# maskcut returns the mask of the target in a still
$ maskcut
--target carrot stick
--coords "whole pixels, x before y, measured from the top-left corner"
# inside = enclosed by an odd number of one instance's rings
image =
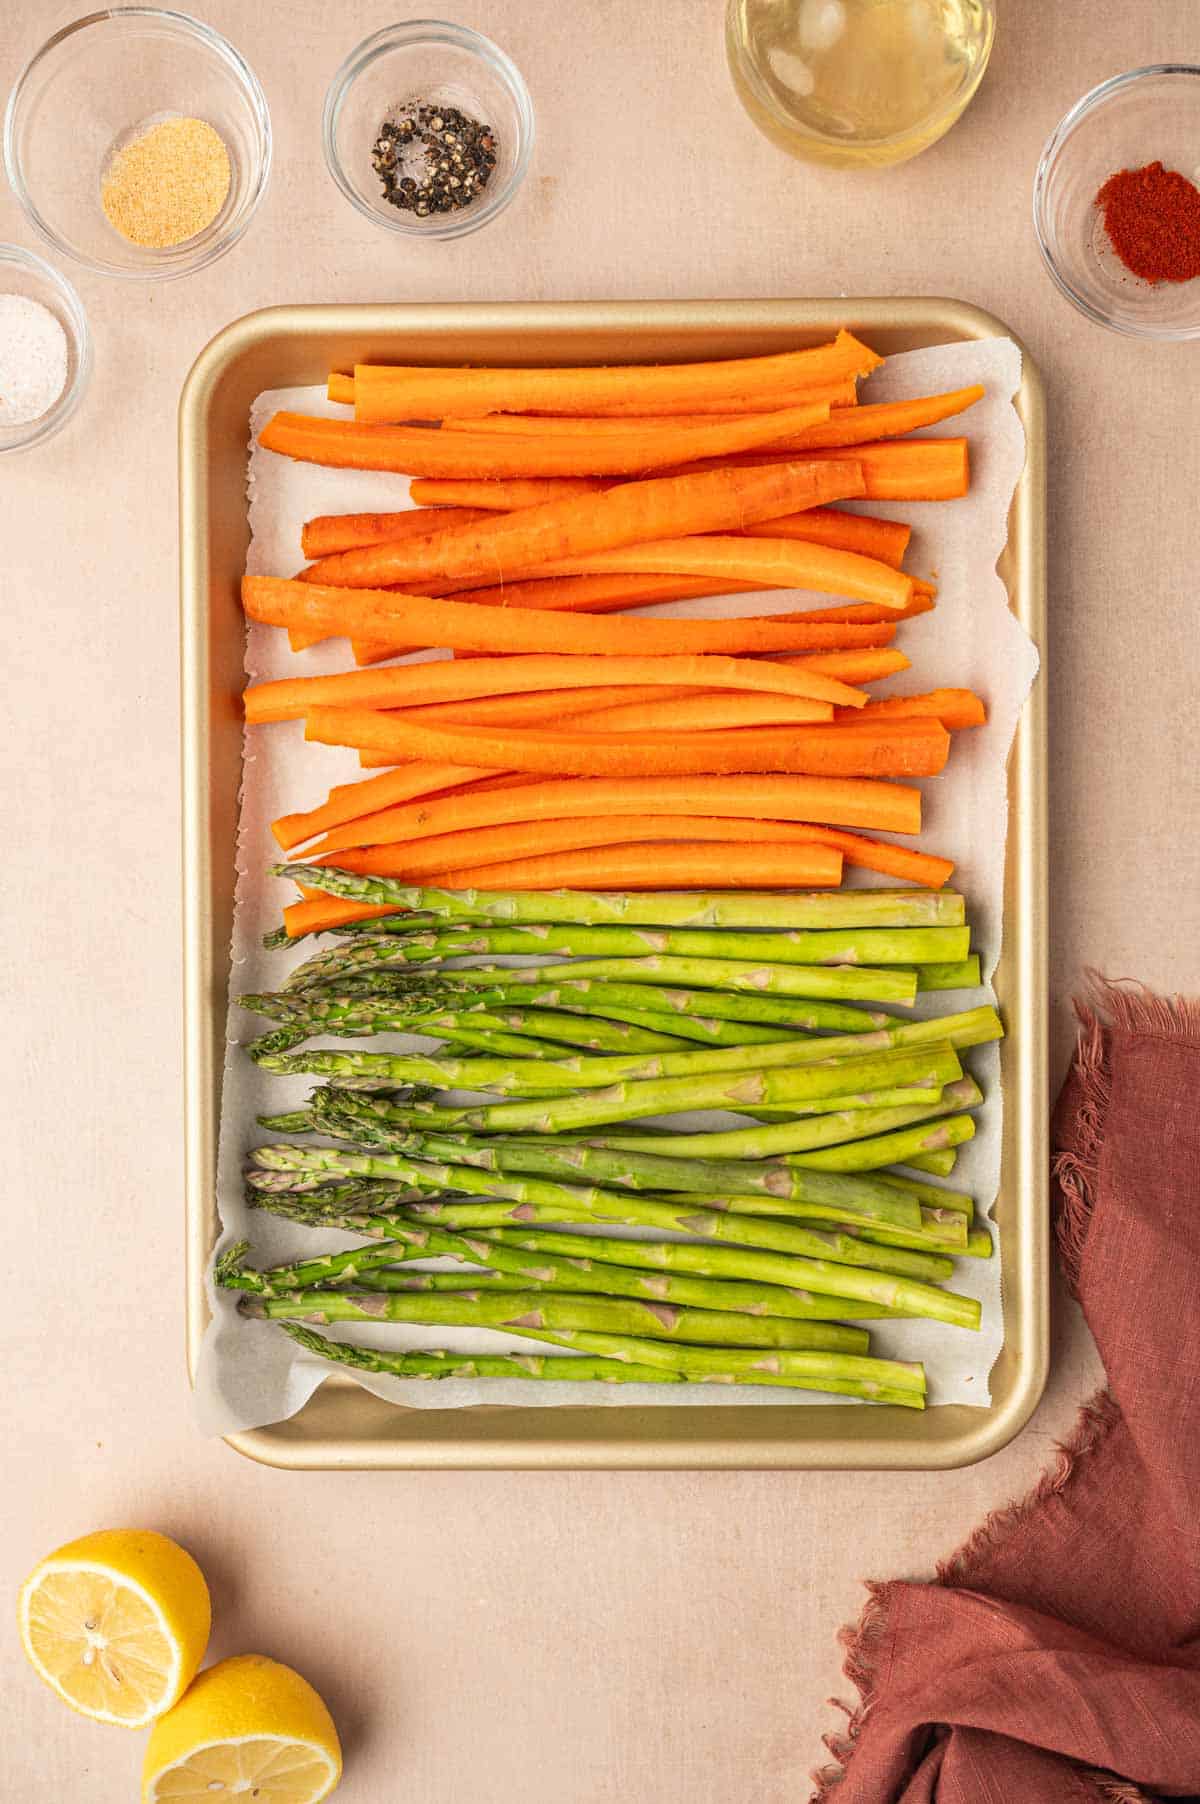
[[[345,848],[429,838],[436,834],[510,822],[571,818],[608,818],[621,813],[684,814],[745,820],[768,819],[916,835],[921,829],[921,792],[913,786],[859,779],[741,776],[737,777],[547,780],[530,783],[511,780],[439,800],[402,804],[361,818],[326,835],[312,850],[314,857]]]
[[[354,405],[355,394],[353,373],[331,372],[327,384],[327,397],[331,402]]]
[[[307,933],[324,931],[353,922],[379,918],[403,912],[391,906],[375,906],[330,897],[308,900],[286,906],[282,912],[283,925],[290,936],[300,937]]]
[[[428,428],[370,424],[279,411],[259,433],[259,445],[283,455],[324,466],[392,471],[414,476],[481,478],[495,477],[630,476],[705,459],[721,459],[780,440],[829,415],[829,408],[821,403],[765,414],[718,418],[705,426],[688,428],[668,426],[653,432],[637,431],[584,440],[501,438],[489,434],[446,433]]]
[[[856,407],[852,412],[842,408],[826,422],[806,429],[787,442],[787,449],[840,447],[900,436],[940,422],[967,409],[985,394],[982,384],[952,392],[895,402]],[[705,415],[643,416],[637,418],[581,417],[550,419],[530,414],[494,414],[482,417],[450,417],[443,420],[443,429],[454,431],[486,431],[505,436],[536,437],[539,433],[560,436],[607,435],[633,424],[649,432],[674,421],[678,425],[695,425],[704,421]],[[778,398],[773,405],[784,406]]]
[[[508,570],[661,539],[728,530],[785,512],[863,493],[863,482],[855,463],[770,467],[766,470],[714,471],[704,475],[630,482],[593,497],[566,499],[507,514],[484,516],[482,523],[429,529],[424,537],[409,535],[322,558],[304,573],[307,580],[351,587],[411,586],[429,579],[496,579]]]
[[[597,574],[588,576],[533,578],[486,587],[452,592],[456,601],[513,608],[529,607],[550,610],[598,613],[618,611],[626,608],[709,595],[715,591],[712,579],[638,574]],[[727,590],[723,583],[720,592],[752,592],[757,586],[749,581],[735,583]]]
[[[805,610],[789,617],[808,624],[841,624],[858,626],[891,623],[915,617],[933,611],[936,604],[932,596],[915,591],[911,601],[901,610],[892,610],[865,603],[853,603],[821,609]]]
[[[873,701],[860,710],[837,710],[837,717],[858,720],[869,718],[879,720],[929,717],[937,719],[948,729],[963,729],[986,724],[986,709],[982,700],[969,689],[940,689],[921,695],[883,698]]]
[[[598,494],[613,486],[613,480],[596,477],[574,477],[511,479],[484,478],[480,479],[418,478],[410,483],[409,496],[414,505],[430,506],[451,505],[468,505],[487,510],[506,512],[568,497]]]
[[[802,539],[872,557],[897,569],[901,567],[911,536],[911,528],[903,523],[850,513],[833,508],[813,508],[795,514],[743,526],[740,530],[749,536]]]
[[[569,728],[583,732],[686,733],[737,730],[746,727],[778,726],[831,723],[835,714],[830,704],[788,697],[712,693],[689,696],[659,696],[647,701],[608,706],[581,711],[578,700],[569,715]]]
[[[366,747],[403,759],[442,759],[491,768],[578,777],[699,776],[752,772],[861,777],[924,777],[936,775],[944,768],[950,740],[940,721],[913,718],[865,727],[837,724],[682,734],[584,732],[574,727],[557,732],[545,727],[455,727],[448,724],[415,725],[403,715],[368,709],[315,707],[306,716],[305,738],[318,743]]]
[[[389,421],[496,412],[676,414],[690,411],[697,400],[709,402],[721,397],[771,398],[776,392],[870,374],[883,360],[845,330],[831,343],[778,355],[689,364],[537,369],[458,369],[356,365],[354,373],[355,416],[361,421]]]
[[[791,668],[802,668],[855,684],[880,680],[910,667],[910,660],[900,651],[888,648],[809,654],[777,661]],[[872,704],[868,703],[862,712],[868,713]]]
[[[539,610],[513,610],[371,590],[348,590],[248,574],[242,581],[242,603],[249,617],[269,625],[316,628],[381,643],[396,642],[502,654],[534,652],[571,656],[639,656],[650,659],[687,654],[747,654],[847,648],[891,642],[889,627],[792,623],[766,619],[692,620],[642,618],[611,619],[577,614],[567,619]],[[853,698],[797,689],[791,692],[852,704]],[[852,557],[811,548],[826,557]],[[650,680],[645,669],[634,680]]]
[[[834,411],[855,407],[858,400],[855,378],[849,377],[812,387],[773,391],[768,395],[722,397],[705,405],[695,404],[689,412],[651,415],[632,414],[556,415],[546,413],[498,411],[480,415],[449,415],[442,418],[442,429],[454,431],[485,431],[504,436],[533,436],[542,431],[578,436],[594,430],[620,430],[627,422],[641,427],[669,422],[695,425],[715,416],[752,414],[811,403],[827,403]]]
[[[253,686],[244,693],[247,719],[255,723],[296,718],[317,705],[353,705],[362,708],[419,708],[428,704],[469,700],[482,696],[575,688],[586,690],[615,683],[766,692],[853,706],[856,693],[827,674],[799,671],[768,661],[715,657],[614,657],[600,658],[531,656],[469,660],[439,660],[321,677],[284,679]]]
[[[624,890],[712,888],[791,888],[836,886],[841,880],[843,860],[837,850],[813,843],[800,845],[716,846],[707,843],[674,842],[670,843],[594,848],[449,870],[433,876],[429,882],[443,888]]]
[[[891,440],[856,446],[849,455],[862,464],[867,499],[892,502],[954,499],[969,492],[969,458],[966,438],[928,438],[907,440]],[[739,467],[761,466],[783,455],[776,446],[766,451],[749,452],[730,459],[693,463],[686,467],[696,471],[718,467],[721,462],[730,462]],[[817,449],[791,455],[817,460],[843,458],[849,453],[835,449]],[[447,501],[462,499],[450,492],[443,497]],[[672,470],[661,470],[660,475],[672,474]]]
[[[584,711],[591,711],[698,694],[720,694],[725,692],[701,690],[690,686],[642,684],[614,684],[585,688],[566,688],[508,695],[485,696],[477,699],[427,704],[406,711],[413,722],[444,720],[464,725],[492,723],[515,725],[559,719]],[[782,697],[786,705],[821,708],[829,705]]]
[[[490,510],[466,508],[450,508],[435,510],[412,508],[400,512],[323,515],[306,522],[302,530],[302,551],[305,558],[316,559],[358,547],[473,523],[490,516]]]
[[[283,850],[289,850],[306,840],[355,818],[427,794],[439,794],[472,781],[485,773],[477,769],[454,766],[411,763],[377,778],[337,786],[330,791],[325,803],[312,810],[281,816],[272,823],[273,834]]]
[[[714,534],[695,538],[665,540],[558,561],[543,567],[549,575],[576,575],[594,573],[665,573],[753,581],[760,587],[794,588],[838,593],[884,606],[903,607],[912,598],[913,579],[890,566],[852,552],[796,539],[752,539]],[[619,630],[630,630],[627,622]]]
[[[828,845],[841,851],[847,864],[871,870],[928,888],[940,888],[948,881],[955,867],[952,861],[908,848],[821,826],[810,825],[807,830],[815,842]]]

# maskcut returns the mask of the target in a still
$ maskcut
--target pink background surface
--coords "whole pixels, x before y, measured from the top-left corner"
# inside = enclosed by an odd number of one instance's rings
[[[790,161],[759,137],[733,100],[722,57],[718,0],[553,6],[506,0],[453,14],[501,41],[528,77],[540,138],[525,192],[485,234],[451,245],[393,244],[341,200],[320,163],[319,110],[331,70],[357,39],[396,17],[380,0],[343,12],[321,0],[212,0],[203,13],[248,55],[272,104],[277,167],[259,219],[227,260],[177,285],[139,288],[72,270],[96,334],[96,369],[84,410],[53,445],[0,467],[6,647],[0,682],[7,857],[0,898],[7,956],[2,1064],[9,1230],[0,1592],[11,1598],[28,1566],[59,1542],[101,1524],[143,1522],[179,1536],[201,1559],[215,1592],[214,1655],[261,1649],[298,1665],[325,1693],[347,1742],[346,1804],[481,1796],[491,1804],[612,1804],[632,1793],[777,1804],[802,1798],[840,1680],[835,1628],[858,1611],[863,1577],[926,1574],[982,1514],[1030,1482],[1099,1375],[1087,1332],[1067,1305],[1056,1314],[1054,1375],[1044,1404],[1016,1444],[979,1467],[946,1475],[285,1474],[254,1467],[193,1429],[183,1363],[180,1161],[175,403],[196,351],[230,318],[268,303],[315,300],[765,296],[865,292],[957,294],[1005,317],[1042,367],[1050,402],[1051,976],[1057,1075],[1070,1045],[1069,998],[1086,963],[1169,987],[1198,987],[1200,868],[1195,765],[1195,347],[1145,346],[1091,328],[1050,288],[1028,222],[1030,183],[1043,138],[1082,91],[1121,69],[1195,53],[1189,8],[1108,0],[1008,1],[986,83],[952,136],[914,163],[880,174],[822,172]],[[6,1734],[0,1742],[0,1796],[27,1804],[134,1797],[141,1740],[75,1720],[26,1670],[11,1626],[0,1631]],[[37,0],[11,0],[0,20],[0,86],[68,11]],[[38,248],[14,202],[0,194],[0,236]]]

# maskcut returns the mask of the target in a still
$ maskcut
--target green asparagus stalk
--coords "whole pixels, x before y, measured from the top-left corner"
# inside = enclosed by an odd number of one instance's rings
[[[272,867],[271,873],[348,899],[409,910],[424,910],[442,919],[581,924],[615,923],[628,925],[837,930],[873,926],[962,926],[966,914],[962,897],[950,891],[859,890],[794,892],[649,892],[635,893],[449,891],[417,888],[400,881],[300,863]]]
[[[463,1129],[497,1132],[551,1133],[584,1130],[618,1121],[709,1108],[737,1111],[773,1102],[801,1108],[813,1100],[898,1085],[944,1085],[963,1075],[955,1053],[948,1047],[908,1050],[900,1049],[794,1067],[609,1084],[606,1089],[541,1099],[474,1105],[464,1109],[459,1122]]]
[[[638,957],[597,957],[583,962],[589,978],[650,987],[679,987],[844,1002],[860,1001],[911,1004],[918,990],[915,967],[808,966],[733,958],[680,956],[651,953]],[[478,987],[480,974],[494,984],[500,971],[505,970],[505,983],[538,986],[577,978],[582,967],[576,961],[513,969],[494,966],[477,967],[475,971],[439,970],[439,981],[448,988]]]
[[[562,1256],[534,1255],[515,1247],[425,1226],[400,1224],[396,1229],[397,1239],[258,1271],[244,1267],[245,1241],[230,1249],[216,1265],[217,1285],[267,1294],[348,1284],[362,1288],[462,1289],[478,1284],[485,1288],[569,1290],[801,1320],[839,1321],[851,1312],[860,1320],[897,1313],[874,1303],[849,1306],[838,1299],[776,1284],[751,1283],[607,1264],[589,1257],[592,1237],[559,1235],[566,1248]],[[457,1272],[409,1272],[408,1262],[446,1256],[465,1262]]]
[[[792,1169],[843,1173],[874,1170],[908,1162],[909,1155],[944,1146],[956,1147],[970,1140],[976,1131],[971,1115],[961,1114],[943,1118],[934,1124],[923,1124],[882,1135],[871,1136],[824,1149],[791,1155],[788,1162]]]
[[[560,1316],[609,1313],[618,1318],[624,1305],[545,1296],[484,1297],[472,1306],[465,1298],[364,1296],[357,1298],[338,1292],[298,1292],[282,1298],[243,1298],[244,1313],[256,1319],[313,1321],[323,1326],[339,1321],[426,1323],[490,1327],[548,1343],[566,1345],[675,1372],[727,1381],[732,1373],[740,1373],[746,1381],[786,1383],[803,1388],[826,1389],[823,1380],[845,1380],[907,1392],[919,1401],[925,1394],[925,1378],[921,1365],[830,1350],[799,1350],[771,1341],[733,1345],[672,1339],[667,1317],[704,1314],[666,1309],[656,1316],[647,1305],[632,1305],[656,1325],[657,1339],[613,1329],[556,1325]],[[769,1331],[767,1323],[746,1318],[717,1316],[717,1323]],[[789,1331],[825,1332],[808,1324],[780,1324]]]
[[[750,1199],[757,1196],[819,1205],[839,1212],[828,1219],[874,1222],[914,1230],[920,1226],[920,1205],[901,1193],[870,1182],[830,1189],[813,1183],[810,1174],[793,1170],[781,1162],[752,1169],[748,1163],[675,1160],[664,1157],[611,1153],[582,1144],[567,1147],[502,1140],[480,1141],[462,1135],[451,1138],[407,1136],[390,1149],[422,1160],[448,1164],[464,1164],[490,1171],[552,1176],[569,1183],[585,1182],[639,1191],[725,1192]]]
[[[483,1327],[515,1332],[542,1330],[591,1332],[674,1340],[696,1346],[814,1350],[853,1357],[867,1350],[867,1331],[838,1324],[761,1317],[622,1298],[528,1290],[508,1293],[479,1290],[451,1293],[309,1290],[266,1296],[243,1293],[243,1303],[249,1313],[272,1319],[302,1318],[323,1325],[339,1322],[387,1322],[420,1325]],[[867,1375],[851,1370],[841,1375],[856,1377]]]
[[[554,1208],[556,1220],[585,1221],[602,1220],[688,1232],[704,1231],[692,1225],[714,1213],[693,1211],[689,1200],[651,1199],[601,1189],[560,1184],[522,1174],[485,1171],[465,1166],[320,1148],[258,1147],[251,1156],[260,1168],[297,1170],[385,1180],[426,1190],[432,1196],[449,1191],[459,1199],[472,1196],[490,1199],[482,1205],[459,1201],[414,1203],[411,1208],[416,1218],[439,1222],[452,1229],[502,1223],[513,1218],[511,1209]],[[934,1281],[951,1274],[948,1262],[919,1253],[882,1251],[859,1242],[850,1228],[838,1233],[821,1233],[765,1221],[755,1212],[769,1199],[726,1198],[725,1212],[747,1219],[727,1238],[810,1256],[828,1258]],[[834,1202],[840,1196],[852,1196],[871,1181],[826,1177],[817,1194]]]
[[[391,1183],[366,1183],[356,1179],[339,1184],[329,1173],[286,1170],[251,1169],[244,1174],[248,1197],[255,1207],[260,1196],[277,1195],[312,1199],[313,1206],[327,1211],[344,1212],[352,1208],[369,1209],[382,1205],[399,1207],[409,1202],[422,1199],[426,1192]]]
[[[802,964],[917,965],[959,966],[969,955],[970,933],[966,926],[773,931],[674,927],[590,925],[578,922],[563,925],[511,926],[489,924],[408,936],[396,940],[396,963],[415,964],[458,957],[557,953],[574,957],[640,957],[648,953],[669,953],[684,956],[731,958]]]
[[[943,962],[923,962],[918,974],[918,991],[938,991],[981,987],[982,982],[979,954],[972,954],[960,960],[951,960]]]
[[[411,1033],[463,1042],[463,1036],[531,1041],[538,1052],[547,1050],[539,1042],[558,1041],[591,1051],[649,1051],[682,1049],[684,1038],[667,1032],[649,1031],[622,1023],[574,1018],[550,1010],[526,1009],[503,1015],[487,1011],[473,1001],[466,1008],[448,1009],[360,993],[312,992],[298,996],[285,991],[271,994],[252,994],[239,997],[239,1005],[314,1035],[324,1033],[347,1037],[365,1037],[385,1033]],[[517,1050],[500,1044],[496,1050]]]
[[[278,1324],[306,1350],[337,1363],[377,1374],[426,1380],[496,1378],[582,1382],[678,1383],[692,1380],[693,1373],[637,1364],[627,1355],[619,1359],[595,1355],[466,1355],[443,1352],[389,1353],[334,1341],[290,1321]],[[819,1388],[868,1401],[910,1407],[924,1407],[920,1393],[874,1384],[868,1387],[853,1381],[830,1381]],[[755,1382],[754,1377],[731,1372],[718,1377],[697,1373],[699,1382]]]
[[[729,1238],[719,1214],[705,1219],[701,1242],[628,1240],[586,1235],[587,1257],[646,1269],[769,1283],[846,1301],[845,1314],[855,1314],[854,1303],[876,1304],[890,1312],[942,1321],[970,1329],[979,1328],[980,1304],[974,1299],[891,1273],[843,1265],[823,1257],[811,1258],[760,1247],[710,1244],[713,1239]],[[488,1222],[479,1238],[533,1250],[559,1251],[563,1241],[576,1243],[580,1237],[557,1232],[563,1223],[553,1211],[546,1217],[556,1232],[530,1232],[534,1206],[514,1204],[506,1223]],[[321,1225],[388,1242],[418,1224],[407,1214],[353,1213],[320,1217]],[[311,1222],[306,1197],[261,1193],[260,1206],[287,1219]],[[940,1277],[951,1261],[936,1261]],[[463,1222],[464,1229],[475,1230],[479,1223]]]
[[[948,1147],[910,1156],[904,1163],[908,1169],[916,1170],[943,1177],[951,1175],[958,1160],[958,1148]]]
[[[950,1209],[963,1214],[970,1220],[974,1211],[974,1202],[969,1193],[949,1189],[920,1180],[905,1177],[895,1170],[874,1174],[877,1182],[881,1182],[892,1188],[905,1191],[923,1206],[933,1208]]]
[[[983,1096],[973,1078],[968,1075],[945,1084],[940,1101],[905,1107],[856,1108],[819,1117],[754,1128],[691,1134],[670,1133],[669,1150],[671,1157],[757,1159],[789,1155],[909,1126],[979,1106]],[[610,1134],[589,1137],[594,1145],[631,1152],[659,1151],[664,1137],[663,1133],[640,1132],[626,1135]],[[839,1111],[844,1099],[833,1098]]]
[[[612,1084],[663,1079],[687,1079],[718,1073],[767,1072],[779,1067],[832,1063],[844,1054],[858,1056],[863,1040],[848,1036],[838,1041],[798,1040],[771,1046],[691,1048],[678,1052],[589,1056],[577,1054],[552,1058],[459,1058],[421,1054],[394,1055],[359,1052],[317,1051],[263,1056],[258,1060],[264,1069],[281,1074],[306,1073],[339,1077],[363,1077],[397,1086],[414,1083],[477,1092],[488,1090],[528,1095],[546,1091],[589,1090]],[[881,1030],[869,1037],[872,1050],[888,1051],[901,1029]],[[935,1034],[921,1036],[919,1044],[942,1045]],[[834,1093],[840,1085],[816,1094]]]
[[[578,1382],[629,1383],[685,1383],[686,1374],[597,1356],[520,1354],[516,1355],[457,1354],[443,1351],[391,1353],[335,1341],[291,1321],[278,1323],[305,1351],[350,1368],[372,1373],[421,1380],[497,1378]],[[908,1392],[898,1394],[907,1401]]]

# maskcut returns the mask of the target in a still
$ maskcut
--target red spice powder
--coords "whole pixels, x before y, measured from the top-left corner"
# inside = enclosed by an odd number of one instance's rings
[[[1098,191],[1095,202],[1102,209],[1106,232],[1119,259],[1131,273],[1150,283],[1181,282],[1200,277],[1200,190],[1183,176],[1157,161],[1137,169],[1126,169],[1113,173]]]

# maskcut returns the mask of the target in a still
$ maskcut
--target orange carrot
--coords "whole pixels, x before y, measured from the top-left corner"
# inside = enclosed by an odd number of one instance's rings
[[[910,668],[910,660],[900,651],[889,648],[806,654],[801,657],[777,660],[791,668],[802,668],[855,684],[876,681]],[[868,703],[863,713],[868,713],[872,704]]]
[[[890,441],[855,445],[854,456],[862,465],[868,499],[886,501],[933,501],[954,499],[966,495],[969,489],[969,465],[968,440],[955,438]],[[806,455],[823,459],[837,459],[840,453],[834,449],[813,451]]]
[[[327,398],[332,402],[354,406],[354,373],[330,372],[327,384]]]
[[[490,517],[490,510],[466,508],[450,508],[435,510],[411,508],[399,512],[332,515],[319,516],[306,522],[302,530],[302,551],[305,558],[316,559],[358,547],[468,524]]]
[[[885,698],[873,701],[860,710],[837,710],[838,717],[857,720],[866,719],[887,720],[928,717],[938,719],[948,729],[963,729],[986,724],[986,708],[981,699],[968,689],[940,689],[921,695]]]
[[[642,426],[670,421],[677,424],[697,424],[718,416],[751,414],[822,401],[836,411],[854,407],[858,404],[856,380],[851,377],[809,387],[773,390],[769,395],[722,397],[703,405],[696,401],[688,412],[650,415],[619,413],[599,413],[587,416],[503,411],[477,415],[447,415],[440,421],[444,430],[493,432],[504,436],[532,436],[541,431],[577,435],[598,429],[619,429],[627,422]],[[352,401],[353,378],[347,378],[348,396]]]
[[[528,607],[552,610],[604,613],[640,606],[709,595],[715,591],[712,579],[654,575],[600,574],[576,577],[534,578],[476,589],[451,591],[455,600],[483,605],[497,605],[512,608]],[[722,581],[720,592],[753,592],[758,586],[748,581],[733,584],[728,590]]]
[[[636,617],[617,619],[576,614],[567,619],[541,610],[511,610],[374,590],[348,590],[248,574],[242,582],[242,602],[248,616],[265,624],[316,629],[384,643],[395,642],[501,654],[534,652],[571,656],[639,656],[650,659],[688,654],[743,654],[850,648],[891,642],[887,626],[812,625],[763,619],[683,620]],[[852,705],[853,698],[797,689],[793,692]],[[852,557],[812,547],[826,557]],[[650,680],[646,670],[633,680]]]
[[[792,821],[913,835],[921,830],[921,791],[911,785],[858,779],[755,776],[734,777],[549,780],[526,782],[509,779],[439,800],[404,804],[360,818],[326,835],[311,851],[315,857],[346,848],[414,840],[482,826],[570,818],[609,818],[618,814],[681,814],[747,820]]]
[[[766,414],[717,418],[706,426],[687,428],[668,426],[651,433],[632,430],[598,440],[507,439],[485,434],[449,433],[427,428],[368,424],[281,411],[274,414],[259,434],[259,445],[283,455],[324,466],[390,471],[416,476],[479,478],[518,477],[634,476],[703,459],[723,459],[780,440],[829,415],[829,408],[822,403]]]
[[[842,875],[842,857],[836,850],[815,843],[747,846],[713,845],[706,842],[674,842],[588,849],[444,871],[429,878],[432,885],[452,889],[541,890],[553,889],[614,890],[739,888],[758,889],[838,886]]]
[[[375,919],[403,912],[392,906],[376,906],[348,901],[330,896],[291,904],[283,909],[283,925],[290,936],[300,937],[308,933],[325,931],[354,922]]]
[[[761,587],[796,588],[836,593],[895,608],[905,607],[913,592],[913,579],[901,571],[860,554],[796,539],[747,538],[712,534],[689,539],[664,540],[562,560],[542,566],[548,575],[577,575],[593,573],[662,573],[753,581]],[[514,571],[513,575],[533,575],[533,571]]]
[[[805,610],[789,617],[810,624],[842,624],[860,626],[897,622],[933,611],[936,604],[932,596],[914,591],[913,597],[903,609],[894,610],[863,603],[853,603],[822,609]]]
[[[707,474],[626,483],[599,496],[562,500],[507,514],[485,515],[482,523],[429,529],[428,534],[372,543],[320,560],[304,573],[307,580],[351,587],[414,586],[429,579],[497,579],[507,571],[653,540],[728,530],[794,509],[861,494],[864,486],[856,464],[773,465],[766,470],[714,471]]]
[[[354,395],[357,420],[378,421],[439,418],[457,414],[479,415],[496,412],[676,414],[690,411],[696,401],[710,402],[720,397],[771,399],[776,391],[804,388],[867,374],[879,367],[883,360],[845,330],[832,343],[777,355],[702,363],[584,368],[455,369],[401,366],[356,365],[354,372]]]
[[[569,729],[589,733],[702,732],[737,730],[746,727],[831,723],[835,710],[827,703],[779,696],[705,693],[689,696],[659,696],[646,701],[608,706],[582,711],[577,701],[569,716]]]
[[[432,703],[468,700],[487,695],[574,688],[582,690],[619,683],[691,688],[759,691],[852,706],[857,694],[862,704],[867,698],[824,673],[799,671],[768,661],[715,657],[526,657],[441,660],[309,678],[284,679],[253,686],[245,692],[246,717],[255,723],[296,718],[317,705],[350,705],[366,708],[418,708]]]
[[[701,690],[690,686],[640,684],[612,684],[586,688],[566,688],[427,704],[405,711],[414,722],[443,720],[465,725],[488,723],[515,725],[559,719],[578,713],[704,693],[718,695],[726,692]],[[830,705],[783,697],[784,705],[816,708]]]
[[[911,528],[904,524],[846,512],[832,508],[813,508],[791,515],[743,526],[740,530],[750,536],[778,538],[798,538],[872,557],[895,568],[900,568],[911,536]]]
[[[787,441],[787,449],[838,447],[897,437],[942,421],[967,409],[985,394],[982,384],[960,390],[926,397],[838,410],[826,423],[814,425]],[[476,417],[450,417],[443,420],[443,429],[455,431],[485,431],[511,437],[604,435],[620,431],[628,424],[650,432],[667,424],[694,425],[704,422],[705,415],[643,416],[636,418],[596,416],[549,419],[536,415],[508,413]],[[773,404],[777,407],[785,404],[777,398]]]
[[[841,851],[847,864],[871,870],[928,888],[940,888],[948,881],[954,870],[953,861],[907,848],[822,826],[808,825],[806,830],[815,842],[828,845]]]
[[[511,479],[484,478],[471,480],[450,478],[440,479],[418,477],[411,480],[409,492],[412,503],[421,506],[468,505],[485,510],[507,512],[573,496],[577,497],[602,493],[614,485],[614,478],[574,477]]]
[[[456,727],[446,723],[415,725],[403,715],[369,709],[315,707],[306,716],[305,738],[318,743],[369,748],[395,757],[459,762],[497,770],[514,770],[575,777],[703,776],[753,772],[856,777],[929,777],[943,770],[951,740],[939,721],[908,718],[867,727],[839,724],[682,734],[583,732],[569,722],[569,730],[555,731],[546,727]]]
[[[272,832],[283,850],[289,850],[308,839],[358,817],[427,794],[440,794],[468,783],[485,773],[477,769],[445,765],[411,763],[377,778],[338,786],[331,790],[325,803],[312,810],[281,816],[272,823]]]

